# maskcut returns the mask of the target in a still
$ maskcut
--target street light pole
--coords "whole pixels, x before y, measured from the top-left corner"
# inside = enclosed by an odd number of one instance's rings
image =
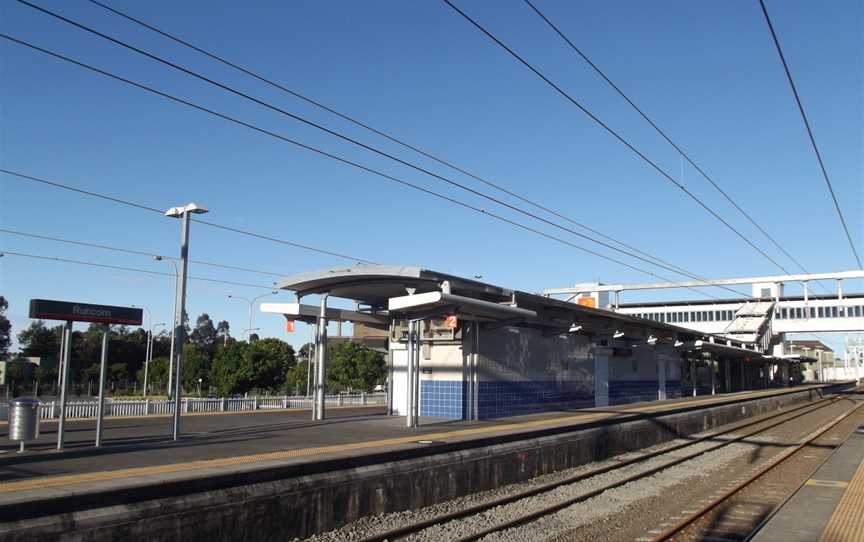
[[[153,335],[153,330],[160,326],[165,326],[165,323],[159,323],[152,326],[151,327],[148,332],[149,337],[148,346],[148,356],[145,362],[144,374],[143,391],[143,395],[145,398],[148,394],[148,385],[149,363],[152,362],[153,356],[153,348],[154,344]]]
[[[171,343],[169,357],[168,385],[167,394],[168,398],[172,397],[173,370],[174,364],[174,348],[176,332],[176,321],[172,323],[171,334]],[[179,287],[179,272],[176,263],[174,259],[169,258],[168,260],[174,268],[175,274],[174,305],[172,314],[176,319],[177,305],[177,294]],[[163,261],[163,257],[158,255],[153,257],[155,261]]]
[[[181,240],[179,286],[177,293],[178,306],[175,315],[175,338],[172,355],[176,361],[174,372],[174,383],[173,441],[179,440],[179,431],[181,400],[181,390],[180,381],[182,357],[182,348],[185,338],[185,330],[183,326],[185,319],[185,304],[188,263],[190,214],[204,214],[208,210],[193,203],[190,203],[183,207],[175,207],[168,210],[164,215],[181,219]]]
[[[251,331],[257,328],[253,328],[253,310],[255,301],[264,297],[278,294],[278,290],[273,290],[271,292],[257,296],[251,299],[241,296],[230,294],[229,293],[228,298],[235,299],[240,299],[246,301],[249,305],[249,324],[247,330],[243,331],[250,331],[250,343],[251,341]]]

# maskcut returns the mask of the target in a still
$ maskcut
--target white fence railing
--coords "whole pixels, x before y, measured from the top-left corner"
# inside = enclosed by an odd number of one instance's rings
[[[304,396],[269,396],[265,397],[230,398],[182,398],[181,403],[181,413],[232,412],[284,409],[310,409],[312,404],[312,399]],[[173,414],[174,410],[174,402],[166,399],[152,400],[119,400],[105,399],[105,417],[139,416]],[[362,394],[345,394],[325,396],[325,405],[330,406],[361,406],[386,404],[386,394],[382,393]],[[97,413],[97,402],[92,400],[67,402],[66,419],[95,418]],[[39,413],[41,419],[55,419],[59,417],[60,406],[58,401],[41,402]],[[7,420],[9,405],[5,402],[0,404],[0,420]]]

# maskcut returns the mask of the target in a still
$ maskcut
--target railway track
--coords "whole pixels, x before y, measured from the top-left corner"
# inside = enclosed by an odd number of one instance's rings
[[[717,495],[703,503],[697,509],[655,535],[651,542],[696,540],[729,541],[746,541],[753,537],[777,509],[805,484],[819,468],[826,462],[855,427],[842,427],[864,404],[861,402],[812,432],[796,445],[756,466],[741,479],[732,482]],[[831,450],[822,456],[804,456],[804,452],[817,446]],[[778,472],[785,467],[787,472]]]
[[[556,500],[552,504],[517,514],[507,520],[480,528],[450,539],[462,542],[478,540],[486,536],[532,522],[571,506],[632,482],[655,475],[663,471],[709,453],[753,437],[779,426],[799,419],[843,400],[843,396],[834,396],[767,416],[703,435],[693,440],[662,449],[644,453],[617,463],[597,468],[580,474],[530,488],[522,491],[427,518],[412,524],[390,529],[363,538],[361,542],[379,542],[396,540],[421,534],[427,529],[450,522],[463,521],[468,522],[486,512],[501,506],[510,505],[539,495],[548,494],[557,489],[576,484],[604,474],[610,473],[657,458],[670,457],[667,461],[638,473],[623,477],[594,489]],[[710,444],[706,447],[688,452],[687,449],[704,443]],[[679,529],[658,540],[666,540],[677,536]],[[684,455],[674,455],[685,450]],[[721,439],[716,444],[709,443]]]

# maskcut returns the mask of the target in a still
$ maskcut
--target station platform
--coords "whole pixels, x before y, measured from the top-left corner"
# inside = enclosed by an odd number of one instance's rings
[[[158,521],[165,521],[164,532],[176,534],[188,524],[225,514],[225,524],[239,530],[243,524],[236,514],[254,515],[257,522],[273,522],[270,529],[281,536],[303,536],[331,527],[338,520],[384,510],[395,505],[415,507],[572,465],[592,461],[805,401],[853,384],[814,385],[537,414],[479,422],[422,419],[420,428],[408,429],[404,417],[388,417],[382,407],[329,409],[326,421],[310,421],[308,411],[270,411],[240,414],[184,416],[182,424],[183,439],[170,441],[171,418],[130,418],[105,421],[103,448],[92,448],[95,421],[68,421],[67,448],[59,452],[52,449],[57,424],[43,424],[41,437],[26,454],[16,454],[11,443],[0,450],[0,538],[19,529],[49,529],[50,522],[39,523],[40,518],[81,511],[80,522],[118,521],[138,522],[151,540],[158,540]],[[253,510],[255,498],[271,503]],[[284,508],[294,499],[296,509],[285,515]],[[93,512],[111,502],[112,511]],[[313,498],[314,505],[302,504],[302,498]],[[205,536],[229,536],[216,530]],[[243,508],[234,501],[242,498]]]
[[[94,448],[95,420],[75,420],[67,422],[66,449],[56,452],[56,422],[43,422],[39,440],[28,444],[28,452],[17,455],[18,443],[4,443],[0,451],[0,507],[9,497],[19,498],[25,492],[74,486],[77,491],[89,485],[112,481],[134,483],[136,479],[169,473],[177,476],[194,475],[198,472],[241,465],[247,466],[275,461],[294,463],[315,462],[327,457],[357,456],[373,452],[474,440],[482,437],[510,435],[545,429],[573,429],[592,423],[631,418],[670,411],[698,408],[717,403],[781,394],[805,388],[774,389],[595,408],[551,412],[478,422],[470,422],[422,418],[420,428],[406,428],[404,417],[385,416],[385,407],[329,409],[325,421],[312,421],[308,410],[183,416],[182,437],[178,442],[170,441],[171,417],[143,417],[105,420],[103,448]]]
[[[785,504],[777,511],[752,540],[756,542],[765,542],[781,540],[785,542],[864,542],[864,426],[860,426],[850,436]]]

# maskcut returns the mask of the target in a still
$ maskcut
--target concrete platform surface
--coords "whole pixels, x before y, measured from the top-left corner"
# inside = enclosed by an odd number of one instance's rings
[[[303,465],[305,469],[328,459],[358,459],[400,450],[416,450],[428,455],[430,447],[440,447],[468,441],[490,442],[490,438],[515,438],[577,428],[698,409],[710,406],[813,389],[821,386],[803,386],[795,388],[763,390],[656,402],[554,412],[481,422],[448,421],[424,419],[421,427],[413,430],[406,428],[404,418],[386,416],[382,407],[351,407],[328,409],[328,420],[317,422],[309,420],[309,411],[267,411],[255,413],[184,416],[182,423],[183,438],[177,442],[169,440],[171,418],[131,418],[105,421],[103,448],[93,449],[94,420],[68,422],[67,449],[60,452],[53,450],[57,423],[43,424],[41,438],[27,454],[16,454],[14,444],[4,444],[0,458],[0,506],[36,501],[40,499],[105,492],[120,487],[131,489],[164,482],[229,474],[235,476],[276,465]]]
[[[785,542],[810,542],[820,540],[824,542],[864,542],[864,426],[861,426],[845,441],[800,489],[768,522],[753,538],[753,542],[771,542],[781,540]]]

